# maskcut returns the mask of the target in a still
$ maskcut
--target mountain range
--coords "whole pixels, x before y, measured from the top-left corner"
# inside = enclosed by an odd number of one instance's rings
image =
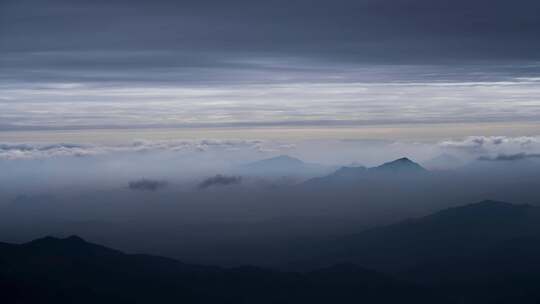
[[[388,272],[399,272],[421,264],[437,262],[470,256],[488,248],[492,248],[511,240],[540,236],[540,208],[525,204],[521,205],[487,200],[482,202],[446,209],[421,218],[411,219],[391,225],[373,228],[360,233],[341,237],[318,246],[327,250],[318,249],[322,260],[349,262]]]
[[[378,166],[368,168],[363,166],[347,167],[342,167],[333,173],[328,175],[311,179],[305,182],[304,184],[310,186],[347,186],[352,183],[356,183],[368,179],[387,179],[409,177],[418,177],[430,172],[418,164],[409,159],[404,157],[393,161],[388,162]]]
[[[87,242],[75,235],[64,239],[47,237],[19,245],[2,243],[0,247],[0,294],[4,303],[277,303],[356,303],[360,302],[377,303],[393,303],[403,298],[413,300],[417,303],[427,303],[436,299],[421,287],[395,279],[383,274],[352,265],[337,265],[304,273],[282,272],[247,266],[229,269],[184,264],[175,260],[156,256],[128,254]]]
[[[359,233],[297,246],[289,244],[291,250],[298,251],[304,271],[280,271],[249,266],[229,268],[185,264],[172,259],[155,256],[125,253],[87,242],[76,236],[62,238],[47,237],[22,244],[0,243],[0,291],[6,303],[165,303],[172,302],[195,303],[380,303],[538,303],[540,296],[537,283],[540,279],[540,208],[532,205],[517,204],[489,200],[447,209],[426,216],[368,230]]]

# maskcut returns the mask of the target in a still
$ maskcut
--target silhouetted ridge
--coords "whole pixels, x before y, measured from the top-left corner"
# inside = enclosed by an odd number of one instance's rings
[[[515,204],[506,202],[491,200],[484,200],[479,202],[451,208],[445,209],[434,214],[431,216],[453,216],[457,215],[464,216],[485,216],[483,217],[492,216],[498,214],[502,216],[508,216],[512,214],[512,212],[519,212],[526,211],[531,208],[535,208],[533,206],[526,204]]]
[[[88,242],[76,235],[74,235],[64,238],[60,238],[49,236],[31,241],[22,245],[23,246],[39,250],[41,256],[48,256],[61,255],[61,256],[78,254],[86,256],[95,255],[114,255],[121,254],[121,252],[99,245]]]
[[[65,240],[72,242],[86,243],[86,241],[82,238],[76,235],[74,235],[67,237]]]
[[[197,303],[400,303],[537,303],[540,298],[537,283],[540,278],[540,212],[538,207],[490,200],[446,209],[423,217],[365,231],[361,233],[321,243],[306,251],[310,255],[321,254],[323,264],[332,266],[311,268],[305,272],[285,272],[249,266],[230,269],[183,264],[173,259],[144,255],[131,255],[88,242],[77,236],[63,238],[47,237],[20,245],[0,243],[0,292],[5,303],[163,303],[168,302]]]
[[[366,173],[368,169],[365,167],[342,167],[328,177],[331,177],[343,179],[353,179],[359,177],[360,177]]]
[[[67,244],[72,242],[72,241],[71,237],[64,238],[60,238],[51,236],[47,236],[45,237],[36,239],[31,241],[27,243],[25,243],[25,245],[32,246],[42,246],[61,245],[67,245]],[[79,243],[81,242],[85,243],[86,242],[82,239],[78,237],[74,237],[73,241],[74,240],[75,240]]]
[[[47,236],[42,238],[36,239],[25,244],[28,245],[41,245],[45,246],[50,245],[62,245],[66,246],[70,245],[93,246],[97,246],[101,247],[102,246],[92,244],[88,242],[87,242],[82,238],[78,236],[74,235],[71,236],[63,238],[60,238],[51,236]]]
[[[73,236],[66,238],[45,237],[22,245],[0,244],[0,294],[6,303],[148,303],[259,303],[263,304],[278,303],[330,303],[334,301],[341,303],[394,303],[403,298],[415,303],[431,303],[436,299],[427,297],[423,288],[418,288],[387,276],[352,265],[343,265],[333,268],[322,269],[307,273],[283,272],[248,266],[228,269],[183,264],[175,260],[153,256],[124,254],[115,250],[89,243],[78,237]]]
[[[273,163],[278,163],[297,164],[301,164],[305,163],[301,160],[297,158],[291,157],[287,155],[282,155],[272,158],[266,160],[266,162]]]
[[[476,234],[483,233],[487,236],[496,237],[503,237],[513,233],[517,235],[520,233],[526,233],[531,229],[535,228],[535,217],[539,215],[538,208],[525,204],[514,204],[505,202],[490,200],[485,200],[479,202],[457,207],[450,208],[437,212],[432,215],[419,220],[428,222],[439,227],[450,226],[455,226],[456,231],[462,231],[464,237]]]
[[[304,185],[321,186],[346,186],[352,184],[356,184],[360,182],[365,182],[371,179],[378,181],[387,179],[392,179],[393,177],[400,178],[406,176],[422,176],[422,173],[428,172],[423,167],[407,158],[404,157],[390,162],[385,163],[379,166],[368,168],[362,166],[356,167],[342,167],[330,175],[311,179],[305,182]]]
[[[357,234],[339,238],[328,243],[321,244],[311,250],[319,253],[322,261],[335,261],[352,262],[361,266],[381,271],[393,271],[402,270],[420,264],[466,256],[508,240],[521,237],[531,237],[540,236],[540,208],[528,205],[514,204],[490,200],[446,209],[420,218],[412,219],[386,226],[373,228]]]
[[[413,173],[424,172],[427,170],[417,163],[416,163],[405,157],[389,162],[383,164],[379,166],[368,169],[372,172],[385,173]]]

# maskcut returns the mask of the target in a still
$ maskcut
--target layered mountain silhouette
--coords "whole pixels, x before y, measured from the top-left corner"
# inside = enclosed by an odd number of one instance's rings
[[[329,186],[333,185],[340,186],[344,186],[366,180],[367,179],[387,179],[420,176],[428,172],[428,171],[418,164],[409,159],[404,157],[375,167],[368,168],[363,166],[347,167],[343,167],[331,174],[326,176],[311,179],[305,182],[305,185],[322,186]]]
[[[419,173],[427,171],[423,167],[416,163],[405,157],[389,162],[385,163],[379,166],[368,169],[371,173],[391,173],[396,174],[401,173],[406,174]]]
[[[75,236],[62,239],[49,237],[19,245],[0,243],[0,296],[4,303],[330,303],[334,302],[345,303],[394,303],[400,299],[407,299],[419,304],[436,300],[422,288],[392,278],[388,276],[352,265],[340,265],[303,273],[279,272],[253,267],[244,267],[229,269],[189,265],[171,259],[145,255],[131,255],[87,242]]]
[[[540,299],[540,291],[537,284],[540,280],[540,207],[487,200],[480,202],[444,210],[421,218],[409,220],[387,226],[374,228],[357,234],[327,241],[303,248],[303,252],[316,252],[318,257],[304,263],[303,267],[318,267],[330,263],[349,263],[377,270],[429,288],[436,293],[452,295],[454,303],[538,303]]]
[[[128,254],[88,242],[76,236],[62,238],[47,237],[19,245],[0,243],[0,293],[5,303],[166,303],[170,302],[193,303],[445,303],[539,303],[540,291],[537,287],[540,275],[540,207],[487,200],[476,203],[446,209],[421,218],[413,219],[335,239],[313,243],[303,251],[305,265],[312,264],[302,272],[278,271],[255,267],[224,268],[185,264],[175,260],[156,256]]]
[[[320,246],[329,250],[322,250],[321,258],[331,261],[352,262],[362,265],[367,265],[371,268],[387,271],[399,271],[422,264],[449,259],[464,257],[497,245],[503,242],[517,238],[540,236],[540,208],[529,205],[521,205],[488,200],[480,202],[444,210],[421,218],[408,220],[392,225],[374,228],[360,233],[343,237]]]

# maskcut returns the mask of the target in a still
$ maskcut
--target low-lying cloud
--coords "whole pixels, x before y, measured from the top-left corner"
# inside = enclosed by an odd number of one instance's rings
[[[200,152],[204,152],[212,150],[224,150],[229,151],[239,149],[248,149],[256,151],[264,152],[268,150],[273,151],[270,143],[265,144],[263,140],[219,140],[206,139],[202,140],[164,140],[160,141],[138,140],[125,144],[108,145],[63,143],[53,144],[27,143],[0,143],[0,160],[33,159],[42,159],[58,157],[77,157],[103,155],[115,153],[146,152],[159,151],[178,152],[183,151]]]
[[[288,155],[302,160],[307,163],[319,164],[336,168],[353,163],[368,166],[374,166],[390,160],[405,157],[410,157],[428,168],[456,168],[478,160],[507,161],[528,158],[535,158],[540,152],[540,136],[474,136],[438,141],[376,140],[368,138],[355,138],[351,139],[331,138],[286,139],[278,140],[262,136],[257,138],[234,139],[186,139],[134,140],[115,143],[99,142],[64,142],[60,140],[56,143],[22,142],[18,143],[0,142],[0,162],[4,169],[0,173],[0,179],[12,180],[16,174],[39,185],[45,182],[78,182],[83,183],[94,182],[115,182],[121,185],[137,177],[159,177],[176,183],[188,180],[195,181],[222,173],[224,177],[202,183],[200,188],[205,188],[220,184],[227,184],[227,176],[241,175],[237,169],[248,163],[281,155]],[[43,181],[37,181],[35,171],[42,172]],[[53,181],[44,177],[54,173],[58,178]]]
[[[540,149],[540,137],[536,136],[521,136],[517,137],[497,136],[472,136],[459,140],[449,140],[440,142],[439,146],[444,149],[469,154],[488,154],[492,155],[513,154],[525,153],[524,150],[533,150]]]
[[[528,159],[533,159],[540,158],[540,153],[534,153],[530,154],[526,153],[518,153],[516,154],[504,154],[498,155],[495,157],[486,157],[484,156],[479,158],[479,160],[490,161],[514,161]]]
[[[206,189],[215,186],[228,186],[232,185],[239,184],[242,182],[242,177],[238,176],[227,176],[219,174],[215,176],[207,179],[206,179],[199,184],[199,188],[202,189]]]

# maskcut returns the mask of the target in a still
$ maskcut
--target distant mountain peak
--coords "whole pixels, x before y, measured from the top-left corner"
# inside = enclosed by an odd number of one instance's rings
[[[376,167],[370,168],[371,171],[380,172],[426,172],[427,170],[417,163],[413,161],[406,157],[402,157],[393,161],[387,162],[381,165]]]
[[[380,166],[391,165],[400,164],[415,165],[419,165],[408,158],[406,157],[401,157],[403,158],[396,159],[396,160],[385,163],[382,165]]]
[[[30,242],[26,243],[26,245],[31,246],[36,246],[42,248],[49,248],[54,247],[58,248],[69,247],[91,247],[95,246],[95,245],[86,241],[82,238],[75,235],[63,238],[48,236],[42,238],[36,239]]]
[[[295,163],[301,164],[305,163],[301,160],[297,158],[289,156],[290,155],[281,155],[267,159],[261,160],[262,163],[262,161],[271,162],[280,162]]]
[[[114,250],[89,242],[78,236],[73,235],[68,237],[63,238],[48,236],[34,240],[24,244],[23,245],[40,251],[43,256],[63,256],[66,254],[72,254],[76,252],[79,256],[102,255],[116,255],[121,252]]]
[[[354,167],[342,167],[334,173],[334,175],[347,176],[352,176],[360,174],[363,174],[367,171],[376,172],[391,172],[395,173],[402,172],[406,173],[417,172],[423,172],[428,171],[422,167],[422,166],[406,157],[402,157],[393,161],[387,162],[379,166],[368,168],[362,166]]]
[[[31,243],[42,243],[61,242],[74,242],[87,243],[85,240],[80,237],[76,235],[72,235],[70,236],[65,238],[61,238],[52,236],[48,236],[41,238],[36,239],[30,242]]]
[[[279,167],[292,167],[290,166],[298,167],[307,165],[301,160],[287,155],[280,155],[275,157],[259,160],[246,165],[249,167],[256,168],[261,167],[265,167],[269,166],[274,167],[278,166]]]
[[[348,184],[371,178],[381,179],[379,178],[391,178],[392,176],[401,177],[404,175],[420,175],[420,174],[428,171],[423,167],[406,157],[402,157],[393,161],[385,163],[376,167],[367,168],[363,166],[352,167],[348,166],[342,167],[333,173],[324,177],[314,178],[308,181],[304,184],[315,184],[319,185],[328,184],[338,185],[343,184]]]

